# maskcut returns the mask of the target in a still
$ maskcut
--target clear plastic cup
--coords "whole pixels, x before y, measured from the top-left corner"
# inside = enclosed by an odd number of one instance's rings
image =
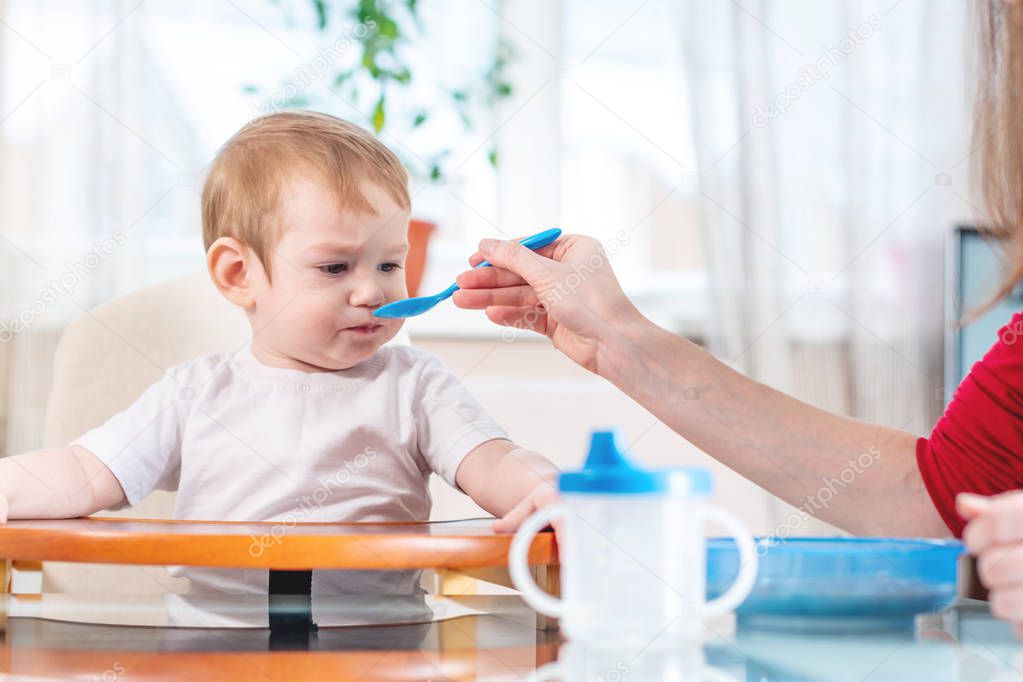
[[[618,449],[614,432],[596,432],[584,470],[561,474],[557,506],[537,512],[523,523],[510,546],[509,565],[512,580],[526,602],[540,612],[559,619],[562,632],[570,640],[644,646],[700,637],[704,622],[733,611],[751,591],[756,576],[757,558],[752,536],[736,517],[705,502],[711,488],[710,475],[699,469],[679,469],[649,472],[633,467]],[[709,521],[720,525],[737,541],[741,567],[732,588],[713,601],[706,601],[706,551],[705,526]],[[557,598],[539,589],[531,578],[527,558],[533,537],[550,523],[557,523],[562,598]]]

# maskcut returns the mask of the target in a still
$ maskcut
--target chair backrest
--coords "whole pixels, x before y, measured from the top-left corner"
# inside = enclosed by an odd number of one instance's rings
[[[43,442],[46,447],[62,446],[131,404],[150,385],[161,377],[164,369],[205,354],[240,348],[252,336],[245,313],[225,299],[216,289],[205,272],[145,288],[95,308],[68,325],[55,351],[53,381],[45,415]],[[125,593],[180,592],[187,588],[187,580],[172,577],[161,567],[145,567],[45,563],[43,579],[43,592],[91,591]],[[99,515],[144,518],[171,518],[174,494],[157,490],[133,508]],[[409,339],[404,329],[391,343],[407,344]]]
[[[54,374],[44,425],[44,445],[48,447],[63,445],[128,406],[150,385],[161,377],[164,369],[204,354],[236,348],[244,344],[250,333],[244,313],[221,296],[204,273],[169,281],[137,291],[93,309],[68,325],[59,341],[54,358]]]

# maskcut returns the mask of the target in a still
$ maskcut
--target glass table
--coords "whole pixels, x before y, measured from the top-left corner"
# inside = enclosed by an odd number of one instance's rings
[[[560,642],[556,631],[537,629],[535,614],[517,596],[335,596],[313,599],[311,615],[306,601],[254,596],[100,596],[45,594],[0,597],[3,643],[0,649],[0,670],[15,680],[54,679],[120,680],[196,679],[297,680],[516,680],[537,679],[618,682],[631,680],[856,680],[998,681],[1023,680],[1023,650],[1007,625],[993,619],[982,602],[964,602],[943,613],[919,618],[913,631],[851,635],[801,635],[735,630],[731,618],[708,624],[702,641],[683,644],[653,641],[640,648],[616,650],[614,644],[595,647]],[[312,619],[314,626],[295,627]]]

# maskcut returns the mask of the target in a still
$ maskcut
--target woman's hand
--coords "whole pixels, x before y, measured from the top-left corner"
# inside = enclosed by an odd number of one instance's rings
[[[557,348],[586,369],[599,374],[601,342],[610,335],[643,318],[624,293],[614,274],[602,245],[594,239],[577,235],[567,235],[535,253],[515,241],[482,240],[479,251],[469,259],[473,266],[486,259],[495,267],[468,270],[456,279],[460,289],[453,295],[456,306],[471,309],[485,309],[487,317],[497,324],[535,331],[547,335]]]
[[[972,554],[976,555],[979,577],[988,590],[991,611],[996,617],[1012,622],[1017,637],[1023,638],[1023,491],[1014,491],[990,497],[962,493],[956,498],[957,510],[961,516],[969,521],[963,533],[963,539]]]

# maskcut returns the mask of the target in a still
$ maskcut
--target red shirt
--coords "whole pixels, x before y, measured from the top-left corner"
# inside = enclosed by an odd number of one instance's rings
[[[1023,313],[1018,313],[999,331],[998,340],[963,380],[929,437],[917,441],[917,461],[924,483],[940,515],[956,537],[960,537],[965,524],[955,511],[955,497],[960,491],[989,495],[1023,487]]]

